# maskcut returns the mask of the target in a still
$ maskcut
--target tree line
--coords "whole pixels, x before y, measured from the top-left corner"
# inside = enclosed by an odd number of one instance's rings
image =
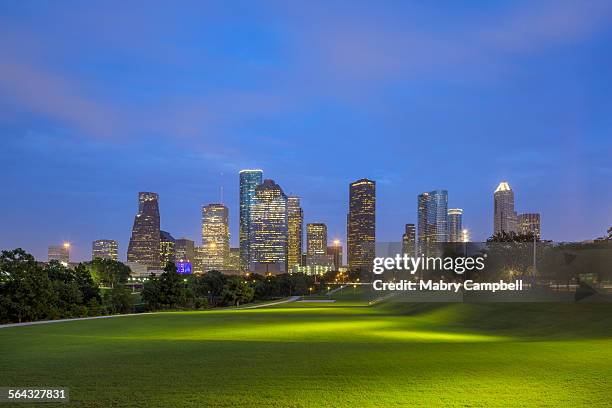
[[[319,280],[317,288],[313,277],[302,274],[287,274],[271,276],[252,274],[245,276],[225,275],[217,271],[210,271],[201,275],[181,275],[177,273],[175,265],[169,262],[161,274],[152,276],[144,283],[141,292],[130,288],[128,281],[131,272],[128,266],[118,261],[101,259],[80,263],[72,269],[56,261],[45,263],[37,262],[33,256],[22,249],[0,252],[0,323],[22,322],[103,315],[141,311],[199,309],[211,307],[237,306],[254,301],[266,300],[295,295],[306,295],[316,290],[323,290],[323,282],[332,281],[336,273],[331,273]]]

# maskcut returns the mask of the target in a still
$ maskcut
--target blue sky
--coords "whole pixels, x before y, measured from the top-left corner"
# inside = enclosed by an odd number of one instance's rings
[[[89,258],[91,241],[100,238],[119,239],[121,259],[125,256],[139,191],[159,192],[162,226],[176,237],[200,238],[200,205],[219,201],[221,186],[230,212],[232,243],[237,242],[239,169],[257,167],[281,185],[287,194],[301,195],[306,222],[327,222],[331,237],[344,239],[349,182],[364,176],[378,181],[377,235],[380,241],[400,240],[404,224],[416,221],[416,195],[424,190],[449,189],[449,206],[464,208],[464,224],[473,231],[473,239],[486,239],[492,231],[492,193],[500,180],[507,180],[515,191],[518,212],[541,212],[543,239],[578,240],[600,237],[612,222],[612,3],[608,2],[366,2],[197,2],[172,6],[170,2],[36,2],[0,1],[0,249],[22,247],[44,260],[48,244],[73,241],[75,259]]]

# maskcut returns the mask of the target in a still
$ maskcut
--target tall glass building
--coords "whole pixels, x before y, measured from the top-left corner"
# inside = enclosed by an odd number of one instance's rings
[[[70,243],[66,242],[60,245],[53,245],[48,247],[48,261],[52,261],[54,260],[58,261],[62,263],[68,264],[70,260]]]
[[[448,218],[448,242],[463,242],[462,235],[462,220],[463,210],[456,208],[454,209],[449,209],[447,214]]]
[[[169,232],[161,230],[160,233],[160,266],[163,270],[168,262],[175,263],[175,240]]]
[[[494,234],[496,235],[502,232],[509,233],[517,233],[517,215],[515,211],[514,198],[514,193],[513,191],[507,182],[504,181],[499,184],[494,193]]]
[[[93,241],[92,246],[92,260],[97,259],[103,259],[118,260],[118,241],[114,240],[101,239]]]
[[[205,272],[212,270],[226,270],[229,262],[229,237],[228,208],[222,204],[210,204],[202,207],[202,271]]]
[[[314,255],[325,255],[327,252],[327,228],[326,224],[322,223],[308,223],[306,228],[307,242],[307,255],[311,256]]]
[[[528,234],[535,233],[536,239],[540,239],[540,213],[523,213],[518,215],[518,231],[522,234]]]
[[[334,240],[331,245],[327,247],[327,255],[330,256],[333,261],[334,270],[337,271],[343,266],[343,250],[342,245],[340,240]]]
[[[288,262],[288,270],[291,271],[295,265],[300,265],[301,263],[302,250],[303,246],[303,224],[304,216],[302,208],[300,206],[300,197],[290,196],[287,199],[288,227],[288,252],[287,256]]]
[[[416,245],[416,229],[415,224],[410,223],[405,225],[405,231],[402,237],[402,253],[407,255],[411,257],[415,257]]]
[[[354,182],[349,185],[349,211],[347,217],[347,261],[350,270],[370,270],[375,256],[376,197],[376,185],[374,181],[367,179],[361,179]]]
[[[182,262],[186,262],[195,263],[195,248],[194,241],[186,238],[175,239],[175,257],[177,261]]]
[[[160,264],[160,217],[158,200],[159,198],[157,193],[149,192],[139,192],[138,212],[135,216],[127,254],[127,261],[142,264],[154,268],[159,268]]]
[[[250,212],[256,187],[262,183],[263,174],[262,170],[256,169],[254,170],[246,169],[240,171],[240,216],[239,235],[240,257],[240,262],[241,270],[245,271],[249,271],[250,259]]]
[[[447,190],[433,190],[433,191],[421,193],[418,197],[418,244],[441,243],[447,241],[447,223],[448,201],[448,194]]]
[[[272,180],[264,180],[262,184],[256,187],[250,210],[250,250],[249,248],[251,270],[257,273],[283,273],[287,271],[288,218],[287,213],[287,198],[280,186]]]

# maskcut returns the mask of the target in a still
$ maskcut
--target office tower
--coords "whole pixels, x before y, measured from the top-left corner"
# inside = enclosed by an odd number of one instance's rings
[[[326,224],[322,223],[308,223],[306,228],[307,244],[307,255],[325,255],[327,251],[327,228]]]
[[[321,268],[325,268],[328,271],[334,270],[335,266],[334,261],[334,255],[329,255],[326,253],[324,254],[320,254],[306,255],[306,259],[305,266],[316,269],[321,270]]]
[[[448,242],[462,242],[462,218],[463,210],[456,208],[454,209],[448,209],[447,215],[448,219]]]
[[[238,247],[236,248],[230,248],[228,264],[226,269],[232,270],[235,271],[240,271],[240,248]]]
[[[158,201],[158,194],[150,192],[139,192],[139,199],[138,212],[134,219],[131,238],[129,244],[127,255],[127,261],[142,264],[157,269],[160,265],[160,217]]]
[[[415,224],[410,223],[405,225],[405,232],[402,237],[402,253],[414,258],[416,251],[416,229]]]
[[[93,241],[92,246],[92,260],[97,259],[103,259],[118,260],[118,242],[115,240],[110,240],[102,239]]]
[[[186,238],[175,239],[175,257],[177,261],[182,262],[189,262],[193,263],[195,260],[195,248],[194,241]]]
[[[373,261],[375,254],[375,230],[376,186],[374,181],[367,179],[360,179],[350,184],[349,189],[349,211],[347,217],[347,258],[349,269],[354,270],[371,270]]]
[[[448,195],[447,190],[433,190],[433,191],[421,193],[418,197],[418,240],[419,244],[423,244],[442,243],[447,241],[447,229]]]
[[[288,263],[288,270],[290,271],[296,265],[301,265],[301,258],[303,243],[303,211],[300,205],[300,197],[290,196],[287,199],[288,234],[288,251],[287,255]]]
[[[194,258],[192,262],[191,261],[192,267],[192,272],[195,274],[201,274],[207,272],[207,271],[203,269],[204,261],[204,248],[201,246],[194,246]]]
[[[517,215],[515,211],[514,200],[514,192],[506,181],[500,183],[494,193],[494,234],[496,235],[503,232],[512,234],[517,232],[516,221]]]
[[[540,213],[524,213],[519,215],[518,216],[518,231],[522,234],[528,234],[535,233],[536,239],[539,240],[540,238]]]
[[[68,264],[70,260],[70,243],[66,242],[60,245],[48,246],[48,261],[54,261],[52,260],[58,261],[62,263]]]
[[[160,233],[160,266],[163,270],[168,262],[175,263],[175,240],[169,232],[161,230]]]
[[[204,273],[210,270],[221,270],[225,269],[229,256],[229,235],[228,212],[227,207],[222,204],[210,204],[202,207],[202,269]]]
[[[250,212],[256,187],[262,183],[263,170],[241,170],[239,174],[240,178],[240,211],[239,240],[241,263],[241,268],[244,272],[249,270],[251,256],[250,255],[250,236],[251,232],[250,223]]]
[[[327,247],[327,255],[332,256],[334,270],[338,271],[341,266],[342,268],[342,261],[343,249],[340,240],[334,240],[331,245]]]
[[[288,237],[287,204],[287,198],[280,186],[272,180],[264,180],[262,184],[256,187],[250,211],[250,244],[251,270],[258,273],[282,273],[287,271],[287,243]]]

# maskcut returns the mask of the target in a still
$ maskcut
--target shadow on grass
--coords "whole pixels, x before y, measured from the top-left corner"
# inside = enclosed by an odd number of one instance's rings
[[[376,307],[384,314],[400,315],[420,320],[451,329],[456,329],[502,335],[510,335],[528,339],[555,339],[612,338],[612,304],[578,303],[391,303]]]

